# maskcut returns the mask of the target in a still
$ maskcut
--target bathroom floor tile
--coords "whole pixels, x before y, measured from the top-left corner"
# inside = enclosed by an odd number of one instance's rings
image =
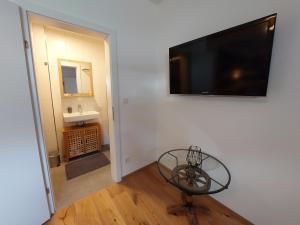
[[[111,169],[110,164],[93,171],[70,180],[66,180],[65,167],[65,163],[62,163],[60,167],[51,168],[51,174],[52,182],[55,198],[56,205],[56,209],[58,210],[65,207],[69,205],[73,202],[85,197],[90,194],[94,193],[101,189],[111,185],[113,181],[111,177]],[[105,151],[104,153],[109,159],[109,151]]]

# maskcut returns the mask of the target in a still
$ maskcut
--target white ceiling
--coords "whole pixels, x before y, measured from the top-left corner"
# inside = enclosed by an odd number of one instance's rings
[[[155,4],[158,4],[162,2],[164,0],[148,0]]]

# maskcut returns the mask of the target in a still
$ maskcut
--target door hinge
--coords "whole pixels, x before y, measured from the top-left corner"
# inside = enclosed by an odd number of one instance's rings
[[[24,45],[25,49],[29,49],[30,48],[29,43],[27,40],[24,40]]]
[[[113,114],[115,114],[114,111],[114,107],[112,107],[112,118],[114,122],[115,115]]]
[[[46,188],[46,194],[48,195],[50,192],[50,190],[47,186]]]

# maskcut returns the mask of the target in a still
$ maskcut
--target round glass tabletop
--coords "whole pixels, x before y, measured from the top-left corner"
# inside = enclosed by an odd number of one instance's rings
[[[186,149],[176,149],[168,151],[160,156],[157,162],[160,174],[170,183],[189,195],[195,195],[212,194],[220,192],[228,188],[231,180],[231,176],[229,171],[225,165],[220,161],[216,158],[208,154],[198,150]]]

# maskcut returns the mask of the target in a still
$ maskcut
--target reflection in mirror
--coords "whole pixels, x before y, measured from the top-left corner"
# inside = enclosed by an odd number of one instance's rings
[[[78,93],[78,87],[76,73],[76,67],[62,66],[61,67],[62,72],[63,80],[64,93]]]
[[[87,62],[83,62],[70,60],[59,59],[59,68],[61,80],[61,88],[64,94],[64,96],[93,96],[92,72],[92,64]]]

